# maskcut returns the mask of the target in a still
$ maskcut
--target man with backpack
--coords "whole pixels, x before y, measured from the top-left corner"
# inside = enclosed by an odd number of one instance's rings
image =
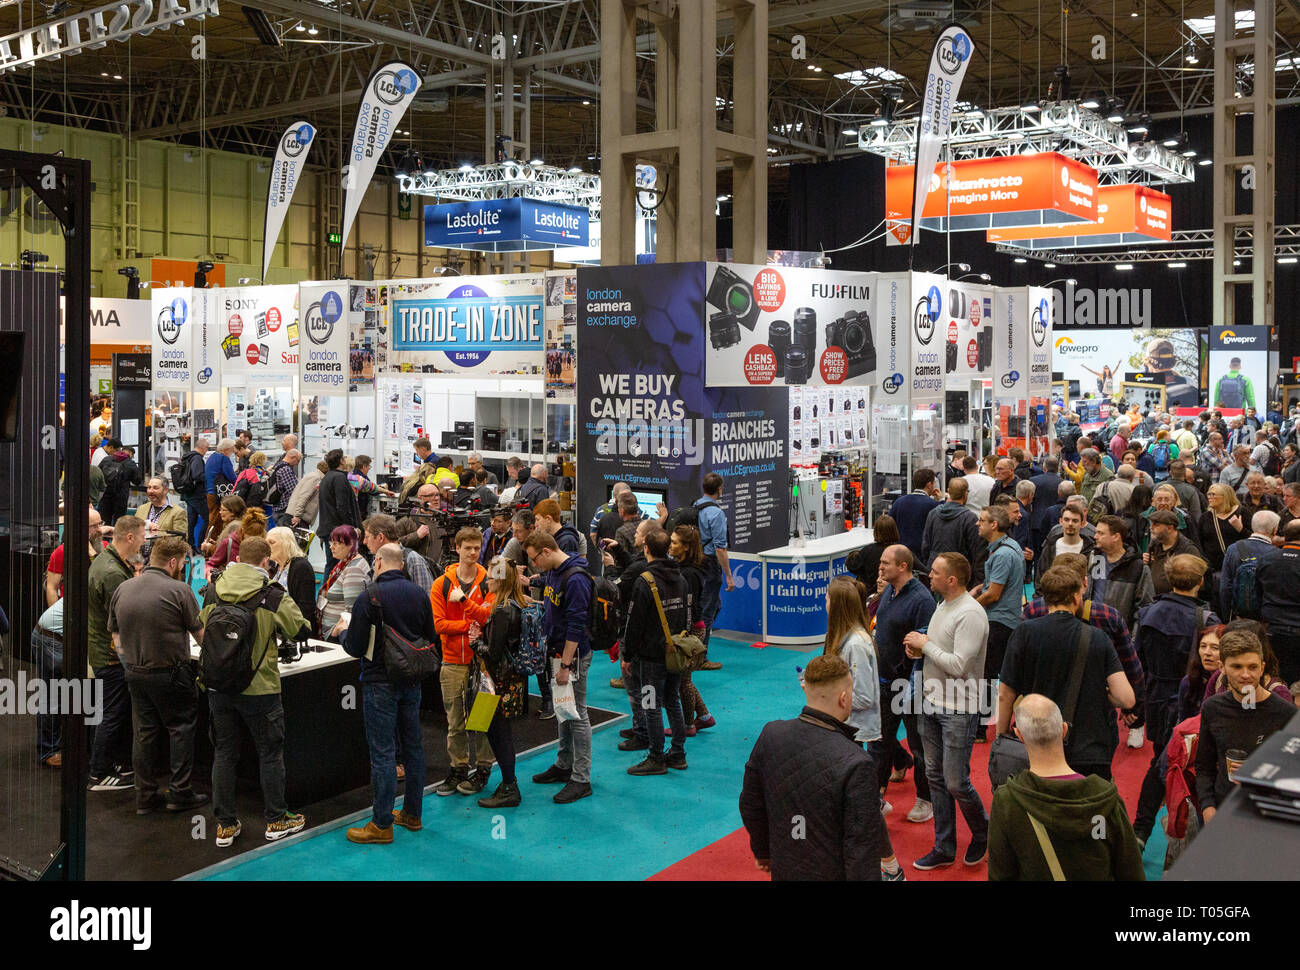
[[[233,439],[225,438],[219,442],[215,451],[205,457],[205,485],[208,510],[208,537],[215,542],[221,530],[221,521],[218,511],[222,499],[232,493],[237,473],[231,457],[234,453],[235,443]]]
[[[1226,614],[1230,609],[1235,618],[1261,620],[1259,592],[1257,582],[1259,570],[1263,564],[1278,557],[1281,551],[1273,542],[1281,518],[1272,510],[1260,510],[1250,517],[1251,535],[1232,544],[1226,551],[1220,576],[1220,602]]]
[[[1236,409],[1256,406],[1253,385],[1249,377],[1241,373],[1242,360],[1238,357],[1232,357],[1229,362],[1229,370],[1216,382],[1210,403],[1212,407]]]
[[[1176,725],[1179,684],[1187,672],[1189,655],[1197,646],[1199,632],[1208,626],[1218,625],[1220,619],[1197,599],[1207,568],[1205,561],[1194,555],[1179,555],[1168,561],[1167,570],[1172,590],[1139,611],[1133,630],[1134,642],[1146,679],[1146,732],[1153,745],[1152,760],[1143,782],[1133,828],[1140,844],[1144,846],[1151,833],[1165,793],[1165,777],[1159,763]]]
[[[668,554],[670,538],[662,529],[655,527],[649,530],[645,538],[646,569],[634,580],[621,647],[620,660],[625,679],[634,675],[640,691],[633,703],[641,705],[646,720],[649,748],[646,759],[626,769],[630,775],[661,775],[669,768],[685,770],[687,766],[684,747],[686,727],[682,711],[680,691],[681,673],[668,670],[666,637],[688,630],[690,615],[689,589],[678,565]],[[665,758],[663,720],[665,710],[672,730],[672,748]]]
[[[709,472],[703,479],[703,496],[695,500],[691,507],[696,511],[696,522],[689,521],[689,516],[672,523],[672,527],[665,530],[670,533],[679,525],[695,525],[699,531],[705,557],[706,575],[702,596],[705,631],[702,639],[707,649],[713,625],[721,607],[721,594],[724,578],[726,591],[732,592],[735,588],[728,556],[729,526],[726,514],[720,503],[723,487],[723,477],[715,472]],[[706,660],[699,668],[703,670],[721,670],[721,663]]]
[[[466,687],[475,657],[470,628],[476,625],[466,609],[466,602],[482,604],[486,597],[487,570],[477,562],[483,537],[476,527],[464,527],[457,532],[454,541],[457,561],[435,580],[430,598],[434,623],[442,644],[441,690],[448,723],[447,747],[450,764],[449,772],[435,790],[439,796],[449,796],[458,792],[468,795],[477,794],[486,785],[495,762],[486,734],[475,732],[473,736],[474,771],[470,768],[471,741],[466,726],[468,715],[465,700]]]
[[[185,504],[187,511],[189,541],[196,550],[201,544],[207,520],[208,509],[206,500],[205,465],[208,442],[205,437],[200,436],[194,444],[193,449],[187,452],[170,469],[171,484]]]
[[[209,588],[199,617],[205,629],[199,672],[208,696],[215,753],[212,774],[217,847],[229,847],[243,830],[236,813],[237,767],[241,742],[240,721],[246,726],[257,749],[265,810],[266,841],[274,841],[302,830],[307,822],[302,815],[291,812],[285,802],[284,724],[277,642],[279,638],[297,638],[310,628],[293,599],[279,586],[270,583],[267,567],[272,553],[266,539],[252,535],[241,542],[238,562],[230,564]]]
[[[111,444],[115,449],[108,459],[100,463],[100,468],[105,480],[105,488],[100,500],[99,511],[104,521],[113,521],[127,513],[131,487],[143,484],[142,472],[134,459],[134,449],[123,447],[120,441],[114,439]]]
[[[1083,603],[1083,583],[1077,572],[1063,565],[1048,570],[1037,585],[1047,605],[1048,615],[1023,622],[1010,639],[1000,674],[997,720],[998,735],[1008,733],[1017,697],[1040,693],[1057,703],[1071,727],[1066,740],[1066,757],[1076,772],[1083,775],[1095,774],[1106,780],[1111,780],[1111,761],[1119,741],[1113,708],[1131,709],[1137,700],[1111,641],[1104,632],[1077,619]]]
[[[425,759],[419,715],[422,696],[421,682],[410,684],[397,681],[384,662],[385,627],[390,627],[409,642],[434,643],[438,640],[428,593],[403,575],[405,554],[401,546],[391,541],[377,547],[373,567],[374,583],[356,600],[343,645],[349,655],[361,658],[364,719],[372,769],[373,816],[364,826],[347,829],[346,838],[355,844],[392,844],[394,823],[414,832],[420,831],[425,778]],[[397,780],[396,739],[400,732],[405,774],[404,808],[394,813]],[[380,515],[367,519],[367,539],[373,534],[369,527]]]
[[[556,803],[566,804],[591,795],[591,726],[586,703],[588,677],[592,659],[588,630],[591,615],[594,585],[584,557],[564,554],[551,536],[536,529],[523,544],[532,568],[544,573],[545,626],[547,637],[547,654],[551,661],[556,687],[572,684],[576,719],[558,719],[559,742],[556,763],[532,779],[535,784],[564,783],[564,787],[552,798]]]
[[[1153,478],[1157,483],[1165,481],[1170,475],[1170,467],[1173,461],[1180,457],[1180,451],[1177,445],[1173,443],[1167,430],[1162,428],[1156,434],[1156,439],[1147,446],[1147,453],[1152,459],[1154,466]]]

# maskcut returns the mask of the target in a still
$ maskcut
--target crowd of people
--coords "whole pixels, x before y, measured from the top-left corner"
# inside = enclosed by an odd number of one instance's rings
[[[934,847],[911,865],[923,871],[957,864],[957,810],[971,832],[961,864],[987,864],[989,879],[1143,879],[1142,853],[1165,806],[1168,865],[1232,789],[1235,766],[1297,714],[1293,699],[1300,673],[1300,486],[1296,485],[1295,411],[1284,424],[1258,421],[1250,410],[1227,425],[1215,411],[1179,424],[1166,415],[1124,416],[1093,439],[1079,433],[1077,415],[1062,415],[1054,453],[1035,464],[1018,447],[984,462],[957,454],[944,495],[932,470],[917,470],[911,489],[873,522],[873,542],[848,557],[848,574],[830,581],[825,651],[803,671],[806,706],[797,720],[768,724],[747,762],[741,809],[757,864],[777,878],[903,879],[883,821],[888,786],[913,770],[916,799],[906,821],[934,824]],[[1130,748],[1150,745],[1151,760],[1131,815],[1111,778],[1122,721]],[[986,805],[970,779],[975,744],[988,744],[993,801]],[[791,834],[791,817],[805,817],[818,838]]]
[[[1055,452],[1037,463],[1016,447],[984,461],[958,454],[943,490],[935,471],[922,469],[827,589],[825,649],[802,672],[806,705],[797,719],[767,725],[749,756],[739,805],[757,863],[776,878],[904,879],[906,871],[987,864],[989,879],[1136,879],[1161,807],[1168,805],[1170,860],[1230,792],[1232,766],[1295,715],[1293,682],[1300,679],[1300,490],[1296,480],[1295,415],[1281,427],[1206,413],[1196,422],[1127,414],[1099,433],[1075,435],[1076,415],[1060,414]],[[563,805],[592,795],[592,730],[586,702],[594,652],[609,651],[631,719],[617,743],[635,777],[687,770],[687,740],[716,725],[696,675],[722,667],[706,654],[724,590],[733,590],[722,476],[705,474],[700,497],[686,508],[645,510],[627,484],[616,483],[584,531],[565,521],[544,466],[509,460],[504,489],[476,454],[462,468],[417,440],[417,469],[392,490],[371,478],[371,458],[332,450],[307,471],[292,434],[274,463],[239,434],[210,448],[202,439],[162,477],[142,478],[128,449],[101,441],[91,464],[114,467],[90,511],[89,664],[104,687],[103,718],[93,734],[89,790],[135,790],[137,813],[188,810],[209,800],[191,784],[200,703],[207,704],[215,747],[211,794],[218,846],[230,846],[242,831],[233,796],[242,722],[257,747],[268,841],[302,830],[307,821],[286,804],[278,641],[313,637],[336,643],[359,661],[375,803],[370,821],[346,832],[352,843],[392,843],[394,826],[419,831],[428,765],[419,718],[424,686],[396,666],[393,642],[436,655],[449,767],[434,792],[474,797],[487,810],[521,805],[513,725],[530,716],[557,721],[556,762],[531,778]],[[31,636],[42,674],[61,674],[63,546],[48,561],[45,610]],[[909,770],[916,795],[905,821],[933,826],[932,848],[917,859],[899,860],[884,822],[890,785],[904,784]],[[1110,777],[1123,722],[1130,747],[1150,746],[1150,762],[1131,813]],[[62,764],[58,717],[38,718],[38,758],[54,768]],[[990,804],[972,782],[974,745],[989,745]],[[145,500],[130,514],[112,494],[118,482],[145,484]],[[204,556],[207,584],[197,599],[185,573],[194,552]],[[313,534],[325,553],[319,580],[303,548]],[[382,494],[400,502],[396,516],[371,505]],[[496,697],[487,719],[475,716],[482,693]],[[961,812],[971,839],[959,846],[956,813]],[[1105,818],[1103,839],[1087,823]]]

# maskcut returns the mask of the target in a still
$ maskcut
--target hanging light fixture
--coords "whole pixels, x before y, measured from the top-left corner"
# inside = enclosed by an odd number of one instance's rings
[[[1120,99],[1114,96],[1107,98],[1107,121],[1114,124],[1122,124],[1124,120],[1122,108],[1122,103]]]

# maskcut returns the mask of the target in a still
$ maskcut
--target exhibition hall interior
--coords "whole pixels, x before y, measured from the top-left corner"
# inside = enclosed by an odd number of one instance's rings
[[[1300,329],[1300,3],[1232,0],[251,0],[247,4],[0,0],[0,883],[248,883],[266,881],[987,882],[1265,883],[1296,878],[1300,827]],[[1110,930],[1251,935],[1244,911],[1149,913],[1156,892],[1136,886],[1099,919]],[[85,897],[50,918],[52,941],[126,939]]]

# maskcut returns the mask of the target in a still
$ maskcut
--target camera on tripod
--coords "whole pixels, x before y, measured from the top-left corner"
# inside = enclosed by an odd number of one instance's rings
[[[718,309],[732,314],[738,324],[751,331],[755,328],[759,314],[759,308],[754,297],[752,286],[737,274],[725,266],[719,265],[707,293],[707,302]]]
[[[874,371],[876,364],[876,354],[869,315],[864,311],[850,311],[826,326],[826,339],[827,347],[836,346],[844,350],[848,358],[847,377],[859,376]]]

